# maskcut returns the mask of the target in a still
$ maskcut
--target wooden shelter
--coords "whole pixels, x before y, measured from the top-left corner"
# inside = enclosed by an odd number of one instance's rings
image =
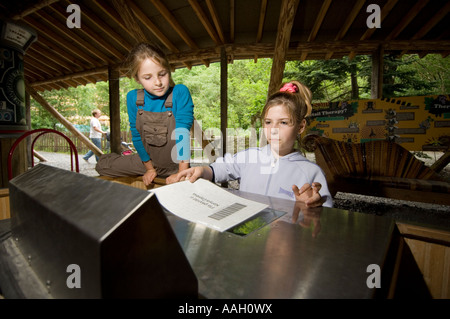
[[[450,1],[408,0],[323,0],[148,0],[86,0],[80,1],[52,0],[22,1],[0,1],[0,19],[20,23],[36,31],[38,40],[29,47],[24,57],[24,75],[28,93],[35,99],[40,99],[39,92],[63,89],[100,81],[110,81],[111,150],[119,149],[119,77],[126,75],[120,67],[128,52],[137,42],[146,41],[158,44],[167,54],[173,69],[203,65],[218,62],[222,62],[221,107],[222,131],[226,126],[227,111],[226,64],[238,59],[273,58],[269,93],[281,83],[286,60],[330,59],[362,55],[373,55],[372,98],[381,98],[382,58],[383,54],[415,53],[423,56],[429,53],[439,53],[446,57],[450,51],[450,33],[446,22],[449,18]]]
[[[11,20],[35,30],[38,39],[27,49],[24,58],[24,73],[28,102],[30,96],[40,103],[65,125],[70,127],[70,122],[65,119],[44,100],[39,92],[63,89],[109,80],[110,93],[111,149],[119,148],[119,78],[126,75],[120,66],[131,48],[138,42],[145,41],[156,43],[167,53],[172,68],[190,68],[196,65],[209,65],[215,62],[221,62],[221,130],[227,128],[227,64],[239,59],[273,58],[268,94],[281,83],[285,62],[289,60],[331,59],[361,55],[373,55],[372,98],[380,98],[382,90],[383,55],[413,53],[422,56],[431,53],[438,53],[445,57],[450,53],[450,31],[448,27],[450,2],[445,0],[205,0],[81,0],[77,1],[59,0],[0,0],[0,21]],[[408,257],[403,239],[412,250],[434,298],[448,298],[450,291],[449,269],[450,241],[449,232],[398,222],[397,226],[402,236],[395,261]],[[9,193],[3,188],[7,186],[5,161],[16,134],[4,133],[0,124],[0,219],[9,217]],[[342,234],[349,238],[366,238],[349,232],[329,218],[336,230],[327,234]],[[364,220],[360,223],[350,214],[349,222],[364,226],[372,224]],[[285,233],[284,228],[273,227],[271,231]],[[374,236],[379,232],[370,230],[363,235]],[[314,243],[321,243],[322,235],[314,239]],[[383,235],[375,240],[382,242],[387,236]],[[378,224],[382,219],[369,217]],[[374,251],[372,246],[367,244],[368,252]],[[412,279],[406,272],[405,281]],[[392,271],[397,275],[399,266]],[[371,225],[375,231],[379,224]],[[329,214],[333,219],[339,214]],[[342,264],[348,274],[347,264]],[[27,153],[22,147],[18,152]],[[319,247],[331,247],[324,244]],[[294,244],[299,241],[288,241]]]

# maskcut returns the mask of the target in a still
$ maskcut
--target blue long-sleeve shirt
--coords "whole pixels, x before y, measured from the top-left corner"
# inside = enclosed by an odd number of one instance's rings
[[[190,156],[190,129],[194,120],[193,111],[193,102],[188,88],[182,84],[177,84],[173,89],[173,104],[172,111],[175,117],[176,126],[175,131],[178,160],[189,160]],[[137,93],[138,89],[128,92],[127,97],[127,107],[133,144],[140,157],[143,162],[149,161],[151,157],[145,149],[140,135],[136,128],[136,118],[138,109],[136,105]],[[153,95],[146,91],[143,110],[151,112],[166,112],[167,110],[164,105],[165,100],[168,94],[161,97]]]

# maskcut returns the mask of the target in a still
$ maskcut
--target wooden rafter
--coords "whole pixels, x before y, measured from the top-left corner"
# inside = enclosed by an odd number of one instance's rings
[[[433,28],[450,12],[450,2],[446,2],[448,3],[440,10],[416,33],[414,35],[411,39],[413,40],[417,40],[421,39]],[[403,50],[401,54],[406,54],[407,50]]]
[[[84,35],[91,42],[93,46],[97,48],[101,48],[103,52],[105,52],[111,56],[113,56],[116,60],[120,60],[123,56],[122,53],[117,50],[114,46],[109,43],[101,36],[98,33],[94,32],[89,28],[79,28],[78,31],[79,33]],[[52,15],[57,16],[61,19],[66,19],[66,16],[61,8],[57,6],[50,6],[53,10]]]
[[[339,41],[343,39],[350,27],[361,10],[361,9],[365,2],[365,0],[358,0],[353,7],[352,11],[349,13],[346,20],[339,31],[334,40]],[[326,54],[325,59],[327,60],[331,58],[333,54],[332,50]]]
[[[54,81],[64,81],[70,79],[76,79],[85,77],[98,74],[104,74],[108,72],[108,67],[104,66],[106,67],[97,68],[77,73],[74,73],[70,75],[66,75],[55,77],[50,80],[37,81],[34,83],[30,85],[34,86],[38,86],[50,83]]]
[[[60,1],[58,0],[43,0],[31,6],[25,10],[23,12],[12,17],[13,20],[18,20],[22,19],[27,16],[33,13],[38,11],[43,8],[49,6],[53,3]]]
[[[267,7],[267,0],[262,0],[261,2],[259,18],[258,27],[256,38],[256,43],[260,43],[263,33],[264,23],[266,15]],[[258,57],[256,54],[254,57],[254,61],[256,64]]]
[[[199,48],[196,44],[177,20],[162,2],[163,1],[157,0],[151,0],[152,3],[163,16],[167,21],[183,40],[191,49],[195,49],[195,50]]]
[[[164,35],[161,31],[145,14],[142,10],[139,9],[133,1],[129,1],[128,4],[133,11],[135,15],[147,29],[153,33],[164,46],[172,52],[175,53],[179,52],[178,48]]]
[[[312,29],[307,41],[312,43],[315,39],[324,19],[326,15],[331,4],[332,0],[325,0],[323,2]],[[307,52],[303,52],[305,53],[302,53],[301,60],[303,61],[305,60],[307,56]]]
[[[160,0],[151,0],[152,3],[168,22],[183,40],[190,48],[195,50],[199,49],[198,45],[195,42],[188,34],[185,30],[167,8]],[[209,66],[210,60],[204,60],[203,63],[207,66]],[[190,63],[184,63],[188,69],[192,68]]]
[[[230,36],[230,42],[233,43],[235,39],[235,0],[230,0],[230,33],[229,38]]]
[[[78,46],[84,46],[86,53],[90,55],[95,57],[100,60],[104,60],[109,63],[113,63],[111,59],[107,56],[101,53],[98,48],[90,43],[86,43],[86,41],[79,36],[74,30],[67,28],[60,28],[59,25],[66,22],[61,22],[56,19],[45,12],[41,11],[36,14],[52,28],[56,30],[60,30],[60,31],[66,42],[71,41]]]
[[[141,29],[139,25],[136,20],[136,18],[133,12],[124,0],[112,0],[114,6],[117,12],[121,17],[124,22],[126,27],[129,31],[136,42],[148,42],[148,40],[144,33]]]
[[[105,14],[111,19],[111,22],[114,27],[114,29],[119,28],[124,32],[127,39],[133,39],[135,35],[133,33],[133,29],[130,30],[124,20],[120,12],[122,10],[119,6],[119,10],[116,9],[113,0],[106,1],[104,0],[94,0],[92,3]]]
[[[83,15],[84,19],[91,24],[94,25],[97,30],[104,33],[103,37],[107,37],[112,43],[111,45],[117,48],[121,48],[127,52],[132,49],[132,44],[116,32],[108,25],[104,22],[97,18],[95,14],[88,8],[84,7],[83,10]],[[108,10],[101,6],[98,7],[103,10],[103,12],[109,15],[112,10]]]
[[[450,12],[450,2],[447,2],[445,6],[441,9],[424,25],[422,27],[412,38],[412,40],[416,40],[421,39],[437,24]]]
[[[43,24],[34,19],[28,16],[24,20],[28,23],[33,25],[33,27],[39,31],[42,35],[40,36],[40,40],[46,39],[52,43],[57,43],[66,50],[70,50],[80,61],[81,65],[86,68],[91,68],[95,66],[98,61],[97,61],[87,54],[85,51],[69,42],[67,42],[64,38],[60,36],[55,32],[50,30]]]
[[[291,32],[296,12],[299,4],[299,0],[283,0],[281,6],[277,35],[274,52],[271,73],[271,75],[268,92],[269,95],[276,90],[281,83],[285,65],[286,59],[286,53],[288,49],[289,45]]]
[[[258,22],[258,26],[256,38],[256,43],[260,43],[263,33],[264,23],[266,15],[267,7],[267,0],[262,0],[261,3],[259,17]]]
[[[179,0],[175,1],[155,0],[85,0],[81,1],[65,0],[39,0],[35,1],[24,1],[17,5],[12,2],[2,2],[2,11],[16,19],[17,23],[27,25],[37,32],[38,39],[27,49],[24,66],[26,79],[31,83],[43,81],[48,84],[35,85],[36,90],[42,90],[76,86],[108,79],[107,72],[98,74],[55,81],[51,85],[53,79],[109,65],[118,65],[137,41],[144,38],[157,44],[169,55],[171,70],[183,67],[190,68],[194,65],[207,64],[220,61],[220,47],[225,47],[228,64],[237,59],[273,58],[279,53],[275,47],[278,34],[279,13],[273,10],[281,1],[256,0],[250,1],[222,0]],[[450,1],[410,0],[384,0],[381,11],[382,28],[368,29],[366,25],[367,7],[371,2],[362,0],[344,1],[330,1],[300,0],[300,5],[308,11],[298,11],[295,16],[295,37],[290,40],[284,53],[287,60],[339,58],[359,54],[369,55],[380,45],[387,52],[417,53],[420,57],[430,53],[437,53],[448,56],[450,34],[444,23],[449,11]],[[66,10],[71,3],[80,4],[82,28],[68,28],[65,23],[70,13]],[[26,9],[25,2],[32,3]]]
[[[386,38],[386,40],[390,41],[389,40],[397,38],[400,34],[412,20],[426,5],[430,0],[419,0],[400,21],[395,28]]]
[[[381,23],[383,21],[385,17],[389,14],[398,1],[399,0],[388,0],[388,1],[381,10],[380,19]],[[360,40],[363,41],[369,39],[376,30],[376,28],[370,28],[361,36]],[[353,59],[356,54],[356,52],[355,51],[351,51],[348,58]]]
[[[206,3],[207,5],[216,29],[216,31],[220,39],[220,44],[222,44],[226,43],[226,41],[222,26],[216,9],[214,4],[212,0],[206,0]]]
[[[216,31],[213,26],[210,22],[206,14],[200,5],[197,0],[189,0],[189,3],[204,27],[216,45],[218,45],[222,44]]]

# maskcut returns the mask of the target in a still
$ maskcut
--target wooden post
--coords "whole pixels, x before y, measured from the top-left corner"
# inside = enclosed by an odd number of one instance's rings
[[[26,84],[26,91],[40,104],[50,113],[62,124],[71,132],[79,138],[89,149],[93,151],[95,155],[100,156],[104,153],[87,138],[87,137],[74,127],[72,123],[70,122],[54,108],[49,104],[47,102],[38,92],[27,83]]]
[[[226,154],[227,140],[227,128],[228,120],[227,122],[228,110],[228,87],[227,83],[228,79],[228,63],[226,51],[224,45],[221,48],[221,59],[220,86],[220,90],[221,122],[222,144],[222,156]],[[228,186],[228,181],[221,184],[222,187],[227,188]]]
[[[289,45],[291,32],[298,5],[300,0],[283,0],[281,6],[277,35],[274,52],[269,86],[268,91],[268,95],[271,95],[281,84],[285,66],[286,55]]]
[[[224,155],[226,153],[227,137],[226,131],[227,127],[227,121],[228,111],[227,113],[228,105],[228,88],[227,84],[228,72],[228,64],[226,51],[224,46],[222,46],[221,51],[221,60],[220,83],[220,91],[221,121],[222,145],[222,151]]]
[[[31,130],[31,103],[30,94],[26,92],[25,93],[25,107],[27,126],[27,130]],[[31,166],[33,154],[30,153],[32,152],[28,152],[27,157],[27,166],[29,167]],[[27,147],[26,148],[27,150],[31,150],[31,145],[32,141],[31,140],[31,136],[29,136],[26,140]]]
[[[121,147],[120,116],[120,91],[119,93],[120,83],[119,84],[120,75],[119,70],[110,66],[108,69],[109,87],[109,95],[110,129],[110,142],[111,152],[119,154],[121,153]]]
[[[373,52],[372,57],[372,66],[371,89],[371,99],[377,99],[382,98],[383,92],[383,62],[384,50],[380,45],[377,50]]]

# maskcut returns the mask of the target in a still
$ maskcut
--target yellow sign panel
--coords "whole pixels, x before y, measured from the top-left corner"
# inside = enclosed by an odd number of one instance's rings
[[[440,95],[438,96],[421,96],[388,98],[365,100],[352,100],[348,101],[314,104],[310,122],[306,134],[314,133],[338,140],[356,143],[361,143],[373,140],[381,140],[385,139],[393,141],[401,145],[410,151],[447,151],[450,147],[450,95]]]

